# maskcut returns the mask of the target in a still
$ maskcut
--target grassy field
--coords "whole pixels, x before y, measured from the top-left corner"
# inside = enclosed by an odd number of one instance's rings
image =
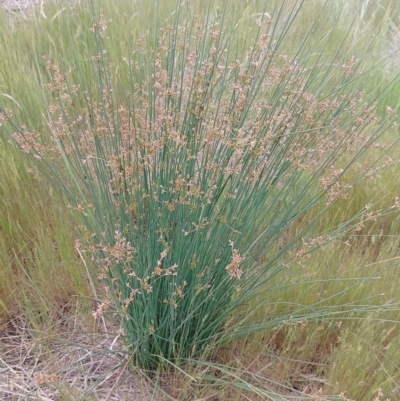
[[[105,0],[73,4],[45,2],[41,7],[14,14],[0,12],[0,398],[6,400],[346,400],[369,401],[400,400],[400,299],[399,292],[400,224],[399,129],[397,125],[399,101],[400,2],[393,0],[273,0],[153,2]]]

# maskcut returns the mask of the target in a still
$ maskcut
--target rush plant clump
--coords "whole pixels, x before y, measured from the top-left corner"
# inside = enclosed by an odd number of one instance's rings
[[[286,54],[280,47],[295,14],[283,21],[265,12],[254,22],[246,50],[237,50],[233,19],[228,18],[224,7],[213,15],[210,4],[205,15],[186,19],[180,6],[168,22],[152,34],[145,33],[130,43],[130,50],[122,60],[111,59],[106,27],[113,22],[99,15],[92,25],[94,54],[90,58],[90,75],[85,78],[78,64],[65,71],[48,55],[43,59],[50,78],[46,88],[54,100],[48,107],[47,123],[50,139],[38,132],[16,127],[13,137],[25,152],[35,157],[43,170],[64,192],[71,208],[80,215],[80,239],[75,243],[78,252],[98,267],[98,279],[105,284],[106,300],[95,313],[103,313],[107,304],[121,315],[126,341],[137,365],[146,368],[179,364],[206,355],[227,342],[261,327],[251,323],[251,314],[246,306],[252,302],[256,311],[267,304],[269,281],[290,264],[302,264],[312,250],[322,246],[357,223],[353,222],[309,238],[315,219],[281,244],[288,227],[316,205],[321,209],[319,217],[335,202],[346,199],[353,186],[361,177],[347,178],[346,171],[394,121],[395,114],[378,123],[376,113],[380,97],[370,100],[356,84],[364,79],[359,70],[361,61],[351,57],[336,64],[322,63],[309,67],[306,53]],[[302,48],[311,40],[311,27]]]

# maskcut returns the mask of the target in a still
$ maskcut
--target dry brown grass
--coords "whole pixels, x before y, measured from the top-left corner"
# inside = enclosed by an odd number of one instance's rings
[[[91,317],[84,318],[77,310],[70,315],[55,321],[51,331],[45,333],[33,329],[22,316],[9,321],[0,331],[0,399],[4,401],[30,400],[41,401],[69,400],[130,401],[150,399],[151,390],[148,384],[129,369],[129,359],[123,350],[120,332],[102,320],[97,322]]]

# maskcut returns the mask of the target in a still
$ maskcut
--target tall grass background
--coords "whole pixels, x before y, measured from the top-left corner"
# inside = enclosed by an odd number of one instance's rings
[[[283,209],[275,216],[280,225],[263,247],[264,254],[247,257],[275,269],[278,261],[294,251],[303,237],[314,238],[333,231],[344,235],[314,251],[298,265],[288,258],[282,271],[267,280],[263,289],[268,298],[255,292],[236,302],[244,316],[251,307],[253,318],[244,329],[230,320],[229,309],[225,316],[231,325],[215,344],[206,333],[204,353],[192,353],[193,343],[186,348],[190,351],[179,356],[173,343],[155,350],[149,364],[147,357],[139,357],[135,362],[146,368],[168,360],[188,370],[186,375],[169,378],[175,388],[171,393],[176,398],[212,395],[217,384],[220,396],[228,399],[271,398],[300,392],[328,397],[341,394],[348,399],[398,398],[398,297],[396,284],[398,261],[398,214],[393,206],[399,193],[396,158],[398,129],[389,125],[378,140],[383,146],[358,154],[356,149],[344,153],[340,160],[342,166],[354,161],[346,173],[349,181],[356,181],[368,164],[377,169],[368,180],[353,187],[348,197],[326,208],[326,199],[319,198],[318,186],[312,184],[300,200],[311,205],[290,220]],[[51,136],[49,106],[59,99],[61,105],[65,100],[56,86],[70,68],[69,80],[88,92],[87,98],[130,103],[122,97],[137,77],[122,59],[135,50],[142,69],[138,74],[144,84],[152,72],[157,29],[178,15],[175,2],[163,2],[153,8],[141,2],[83,3],[70,8],[64,4],[49,4],[24,20],[18,16],[11,27],[3,14],[0,50],[1,108],[12,111],[12,120],[21,132],[40,132],[46,140]],[[9,127],[3,121],[1,209],[1,306],[4,325],[12,318],[23,316],[36,333],[48,333],[54,322],[69,311],[71,302],[78,302],[83,317],[88,311],[84,299],[104,297],[89,259],[84,264],[74,245],[79,233],[72,228],[82,205],[75,195],[88,204],[99,198],[92,221],[90,208],[85,210],[89,230],[94,228],[100,242],[114,244],[115,225],[97,223],[105,202],[113,203],[97,186],[99,176],[93,179],[96,185],[90,186],[86,177],[94,172],[65,157],[66,165],[56,158],[40,170],[7,142]],[[317,94],[333,93],[335,84],[343,73],[342,65],[355,55],[357,71],[349,75],[345,91],[364,89],[366,99],[378,101],[377,122],[367,129],[368,135],[381,135],[378,126],[386,123],[387,111],[398,107],[398,88],[392,84],[396,76],[397,24],[398,4],[394,2],[336,1],[274,2],[242,2],[229,17],[238,24],[230,33],[230,45],[237,56],[243,55],[257,35],[257,20],[290,21],[290,28],[284,36],[285,22],[274,24],[280,52],[297,56],[311,74],[310,90]],[[207,10],[200,2],[197,10],[182,2],[180,18],[188,22],[188,16],[207,15],[209,25],[224,10],[222,2]],[[158,265],[163,248],[157,245],[157,237],[144,236],[137,240],[141,251],[153,243],[150,270]],[[227,231],[215,231],[214,249],[221,238],[227,244],[221,270],[231,262],[231,253]],[[131,232],[140,220],[142,203],[135,197],[129,222]],[[85,98],[74,95],[67,86],[66,94],[74,101],[76,117],[85,111]],[[317,178],[307,175],[296,177],[283,188],[303,187]],[[88,28],[101,21],[109,21],[104,42]],[[138,312],[134,319],[146,319],[138,329],[148,332],[155,315]],[[266,222],[248,208],[243,218],[260,227]],[[63,183],[67,198],[45,180],[44,173]],[[188,295],[184,309],[199,327]],[[125,330],[134,342],[138,337],[137,329],[127,324]],[[241,243],[252,240],[250,234],[235,239],[232,250]],[[101,45],[109,52],[98,61],[89,58],[102,50]],[[182,360],[197,357],[197,367],[186,367]],[[174,246],[185,255],[187,244],[184,240]],[[153,290],[153,304],[166,305]],[[119,212],[115,208],[107,218],[118,220]],[[143,45],[139,52],[135,47],[141,34]],[[236,300],[221,294],[222,300],[230,304]],[[219,332],[224,325],[217,322],[212,332]],[[257,211],[269,210],[260,200]],[[65,104],[55,112],[71,111]],[[99,106],[101,121],[108,115]],[[236,283],[226,275],[224,285]],[[143,220],[141,232],[146,232],[148,223]],[[105,227],[111,228],[106,237],[101,237]],[[272,218],[274,211],[271,207],[265,218]],[[162,313],[173,313],[173,304]],[[232,193],[231,207],[236,207]],[[307,32],[315,23],[312,35]],[[208,45],[208,38],[199,44]],[[316,219],[323,210],[323,218]]]

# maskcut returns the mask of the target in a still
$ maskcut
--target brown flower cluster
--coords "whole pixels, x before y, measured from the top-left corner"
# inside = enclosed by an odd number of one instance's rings
[[[230,239],[229,244],[232,250],[232,255],[230,263],[225,267],[225,269],[231,279],[233,278],[240,279],[243,273],[243,272],[239,267],[240,264],[242,260],[242,258],[239,253],[237,249],[234,248],[234,243]]]

